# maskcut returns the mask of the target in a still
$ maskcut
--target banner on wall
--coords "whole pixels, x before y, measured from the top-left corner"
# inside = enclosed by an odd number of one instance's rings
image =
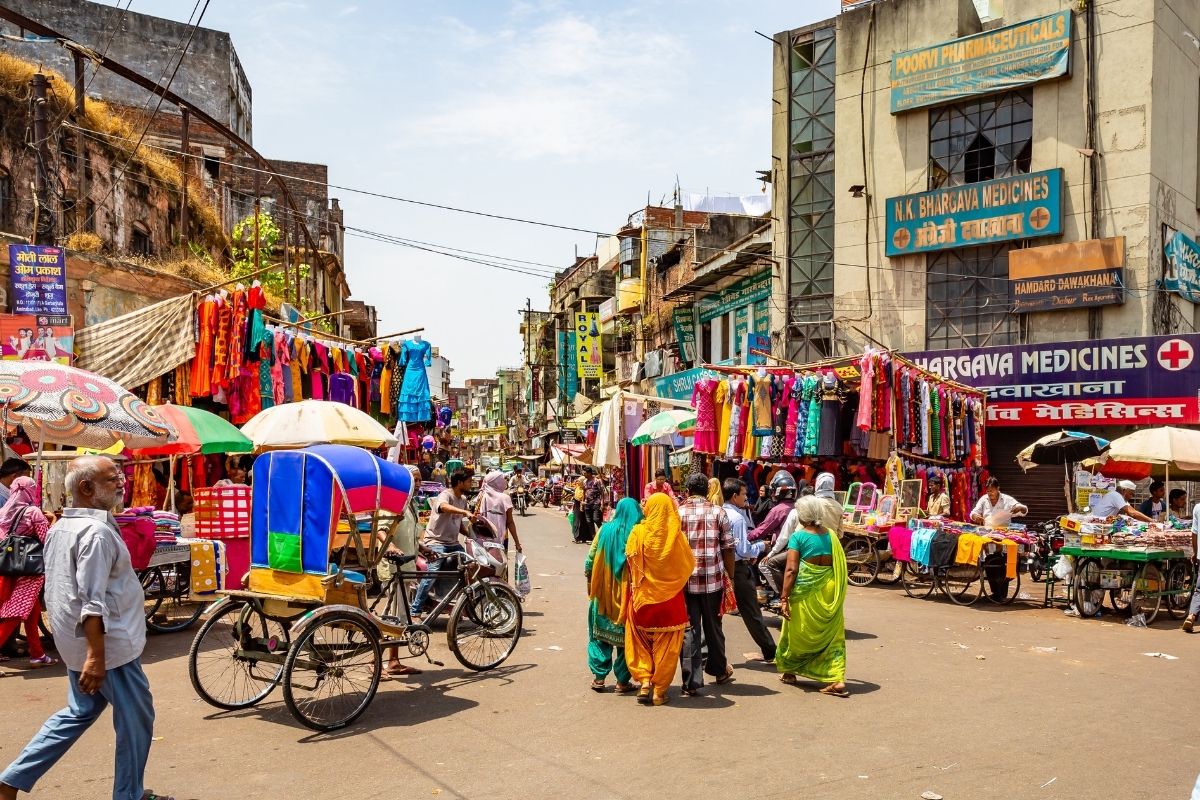
[[[1062,234],[1062,168],[1039,172],[886,199],[886,255],[890,257]]]
[[[10,283],[12,290],[11,311],[16,314],[54,317],[55,325],[69,325],[66,292],[66,251],[58,247],[10,244],[8,248],[10,265]]]
[[[891,113],[896,114],[918,108],[952,102],[969,97],[1006,91],[1037,82],[1067,76],[1070,70],[1071,30],[1072,11],[1064,11],[950,41],[894,54],[891,64]]]
[[[579,377],[586,379],[600,379],[603,374],[603,363],[599,316],[597,312],[576,312],[574,330],[575,340],[576,371]]]
[[[51,361],[66,365],[72,364],[74,332],[71,324],[63,325],[55,324],[57,317],[7,314],[0,314],[0,358],[7,360]]]
[[[1072,427],[1113,424],[1136,425],[1200,425],[1200,366],[1197,362],[1200,334],[1173,335],[921,352],[907,356],[918,365],[941,376],[988,392],[988,426],[1035,426]]]

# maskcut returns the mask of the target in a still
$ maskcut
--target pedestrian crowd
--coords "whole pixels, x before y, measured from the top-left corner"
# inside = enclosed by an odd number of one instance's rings
[[[639,703],[665,705],[677,670],[681,673],[683,696],[695,697],[704,689],[706,676],[719,686],[734,680],[734,671],[727,655],[723,622],[728,613],[736,611],[760,651],[746,658],[775,664],[783,683],[795,685],[801,677],[820,682],[822,694],[848,697],[845,681],[845,632],[843,611],[847,582],[846,560],[839,541],[841,510],[833,496],[834,476],[822,472],[811,490],[801,490],[787,473],[762,491],[766,497],[752,508],[745,482],[733,477],[722,482],[697,472],[687,478],[684,498],[678,498],[662,470],[644,488],[642,504],[631,498],[620,499],[607,523],[587,515],[589,477],[576,495],[584,511],[584,525],[599,525],[584,565],[590,599],[588,615],[588,662],[594,691],[605,692],[608,674],[615,676],[617,694],[636,693]],[[783,623],[778,645],[763,619],[758,586],[760,574],[777,598]]]

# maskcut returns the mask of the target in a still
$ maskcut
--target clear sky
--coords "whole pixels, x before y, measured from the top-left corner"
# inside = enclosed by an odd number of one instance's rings
[[[599,231],[613,231],[647,201],[669,199],[677,177],[684,191],[745,194],[761,190],[754,171],[770,168],[771,44],[754,31],[769,35],[835,15],[838,0],[560,2],[533,0],[477,0],[473,2],[334,0],[299,2],[211,0],[203,25],[230,32],[252,86],[255,148],[270,158],[327,163],[332,184]],[[594,253],[595,236],[427,209],[330,188],[344,208],[346,226],[539,264],[515,265],[536,275],[514,273],[347,234],[346,266],[353,297],[377,306],[382,334],[424,325],[426,338],[452,361],[454,386],[521,362],[518,308],[547,309],[550,269],[570,266],[575,253]],[[132,10],[187,21],[195,0],[134,0]]]

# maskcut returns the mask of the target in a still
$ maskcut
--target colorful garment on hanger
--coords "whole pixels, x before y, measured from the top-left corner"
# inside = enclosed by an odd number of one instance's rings
[[[430,419],[430,390],[426,368],[432,366],[431,345],[423,340],[411,339],[402,343],[400,364],[405,366],[404,380],[396,406],[397,417],[408,422],[422,422]]]

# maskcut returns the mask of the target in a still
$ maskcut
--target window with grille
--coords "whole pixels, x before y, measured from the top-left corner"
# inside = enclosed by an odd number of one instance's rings
[[[1009,313],[1008,286],[1008,253],[1012,246],[1004,244],[945,251],[927,255],[928,270],[926,314],[926,341],[928,349],[953,349],[1013,344],[1016,327],[1016,315]]]
[[[833,314],[834,268],[834,201],[833,197],[834,147],[835,32],[833,28],[823,28],[795,38],[790,51],[789,188],[789,240],[788,244],[789,326],[787,359],[805,362],[827,357],[831,350],[829,322]]]
[[[1030,169],[1032,146],[1032,90],[1022,89],[983,99],[935,109],[930,112],[929,189],[962,185],[1027,173]]]

